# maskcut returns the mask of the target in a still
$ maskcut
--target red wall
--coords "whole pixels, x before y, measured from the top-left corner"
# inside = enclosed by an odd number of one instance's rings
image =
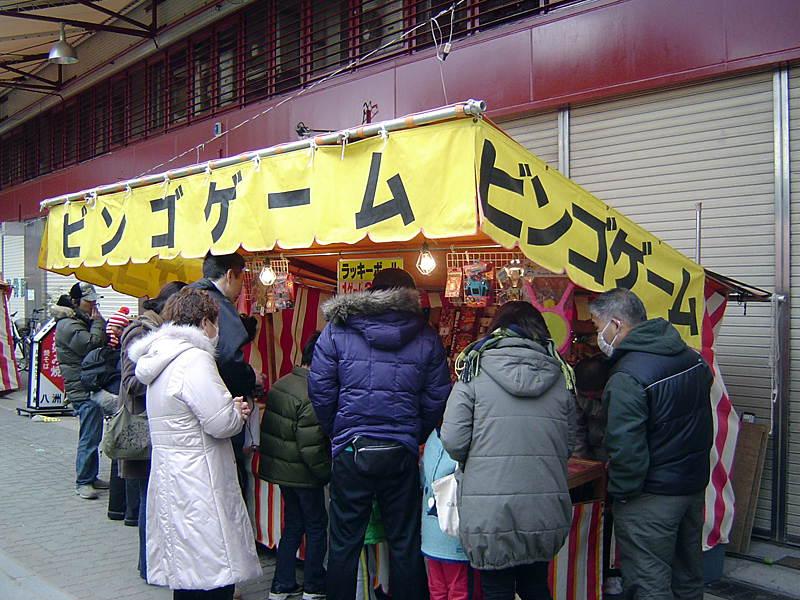
[[[39,200],[136,177],[147,171],[159,172],[296,139],[294,127],[300,120],[313,129],[337,130],[360,124],[364,101],[379,105],[374,120],[387,119],[470,98],[485,100],[492,117],[529,112],[770,66],[800,60],[800,0],[772,0],[755,4],[750,0],[596,0],[456,41],[442,69],[448,98],[444,97],[439,64],[432,50],[370,66],[321,84],[267,113],[259,114],[281,101],[281,97],[178,130],[0,192],[0,222],[36,217]],[[226,132],[248,119],[253,121],[212,142],[212,121],[222,121]],[[162,166],[157,166],[205,141],[205,147]]]

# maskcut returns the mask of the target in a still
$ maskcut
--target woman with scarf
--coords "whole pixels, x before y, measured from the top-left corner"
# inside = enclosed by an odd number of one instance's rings
[[[457,475],[460,541],[471,566],[481,571],[481,581],[485,600],[513,600],[515,593],[523,600],[551,599],[548,583],[548,565],[564,543],[570,529],[572,510],[567,483],[567,463],[575,441],[574,376],[571,369],[558,354],[541,313],[528,302],[508,302],[499,309],[489,328],[490,333],[465,349],[456,361],[457,381],[449,397],[441,430],[441,442],[451,457],[462,465]]]

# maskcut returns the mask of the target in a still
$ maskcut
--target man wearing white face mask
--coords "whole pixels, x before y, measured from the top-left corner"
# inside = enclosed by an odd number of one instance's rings
[[[712,373],[700,354],[685,344],[674,326],[662,318],[648,319],[642,301],[628,289],[616,288],[601,294],[588,306],[598,333],[598,346],[609,358],[610,376],[603,394],[603,407],[608,419],[604,443],[609,462],[608,492],[616,499],[613,509],[618,552],[626,599],[669,600],[701,600],[703,596],[702,539],[704,492],[709,480],[713,427],[710,397]]]

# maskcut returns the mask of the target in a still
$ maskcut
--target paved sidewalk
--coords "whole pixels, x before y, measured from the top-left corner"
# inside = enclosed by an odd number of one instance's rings
[[[17,414],[16,408],[26,406],[26,391],[20,390],[0,397],[0,568],[0,600],[169,600],[172,596],[168,589],[150,586],[140,579],[136,566],[138,554],[138,529],[106,518],[108,492],[102,492],[99,501],[82,500],[74,492],[75,464],[78,418],[60,417],[58,422],[39,422]],[[727,557],[725,563],[725,582],[753,585],[770,591],[758,598],[800,598],[798,570]],[[266,600],[274,570],[274,551],[259,546],[263,572],[261,577],[241,584],[244,600]],[[800,556],[800,551],[754,541],[750,554],[777,559],[787,555]],[[751,593],[740,590],[726,593],[719,586],[711,588],[720,596],[706,592],[704,600],[755,598]],[[101,456],[101,478],[108,478],[110,462]],[[298,567],[298,581],[303,576]]]
[[[38,422],[17,414],[16,408],[26,406],[26,391],[15,391],[0,398],[0,483],[0,599],[5,600],[168,600],[173,596],[168,589],[147,585],[139,576],[136,567],[138,556],[138,529],[107,518],[108,491],[101,492],[100,499],[92,501],[82,499],[75,494],[75,456],[77,444],[78,418],[61,416],[59,422]],[[267,599],[274,568],[274,552],[259,546],[263,570],[262,577],[241,584],[244,600]],[[100,477],[107,480],[111,462],[101,456]]]

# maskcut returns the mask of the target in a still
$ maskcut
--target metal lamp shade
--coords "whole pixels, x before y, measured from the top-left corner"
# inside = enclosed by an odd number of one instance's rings
[[[60,64],[75,64],[78,60],[76,50],[66,41],[63,26],[62,28],[59,41],[54,44],[49,53],[48,59],[51,63]]]

